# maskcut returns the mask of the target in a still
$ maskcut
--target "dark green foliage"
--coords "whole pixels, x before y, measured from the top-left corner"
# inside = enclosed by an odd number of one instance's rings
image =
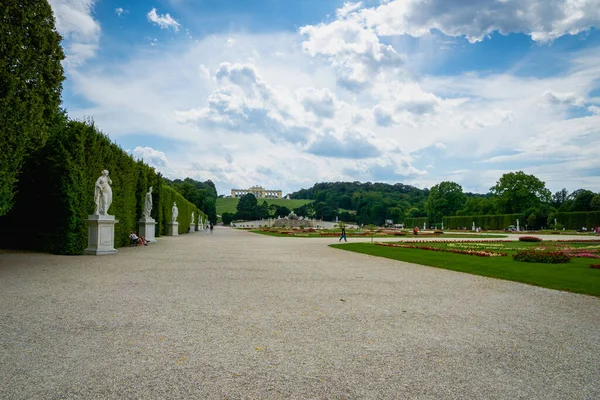
[[[428,226],[429,218],[425,217],[420,217],[418,218],[406,218],[404,221],[404,226],[407,228],[414,228],[415,226],[419,228],[420,229],[422,229],[424,223],[427,227]]]
[[[213,182],[208,179],[205,183],[189,178],[182,180],[177,179],[172,181],[165,179],[166,183],[178,192],[187,200],[193,204],[206,215],[208,216],[209,221],[215,224],[217,220],[216,207],[216,202],[217,194],[215,186]]]
[[[472,229],[473,221],[476,227],[480,227],[486,230],[500,230],[508,228],[511,225],[516,225],[516,220],[519,219],[521,226],[524,226],[525,218],[525,214],[506,214],[502,215],[479,215],[465,216],[443,217],[444,229],[460,229],[465,228],[468,230]]]
[[[588,211],[592,210],[591,204],[594,197],[595,193],[589,190],[580,189],[573,192],[568,198],[573,201],[570,211],[575,212],[584,211]]]
[[[444,216],[454,216],[464,205],[466,201],[466,195],[464,194],[461,186],[454,182],[441,182],[441,183],[432,187],[430,191],[429,196],[425,205],[425,209],[430,221],[441,221]]]
[[[87,224],[85,220],[94,212],[95,206],[93,196],[95,182],[103,169],[109,170],[112,182],[113,202],[108,212],[120,222],[115,225],[115,247],[127,246],[129,231],[138,231],[137,221],[141,218],[144,198],[149,186],[154,186],[152,217],[157,221],[156,236],[166,233],[172,202],[177,200],[179,207],[180,234],[189,228],[191,212],[198,214],[198,210],[173,189],[162,183],[162,178],[150,167],[134,159],[96,129],[92,123],[69,121],[60,133],[53,136],[44,147],[30,157],[24,168],[15,207],[0,223],[4,243],[7,247],[24,248],[60,254],[81,254],[87,245]],[[164,208],[169,207],[169,212],[165,214]]]
[[[255,210],[258,204],[256,197],[253,194],[249,193],[240,197],[237,207],[237,211],[235,215],[235,219],[242,220],[252,220],[256,219]]]
[[[62,84],[64,77],[61,61],[65,58],[60,44],[61,36],[56,32],[52,10],[46,0],[29,0],[25,1],[2,1],[0,9],[0,216],[4,215],[12,208],[15,192],[15,186],[24,163],[29,154],[44,145],[54,127],[60,123],[63,117],[59,109]]]
[[[551,214],[548,218],[548,225],[554,225],[554,218],[560,224],[567,229],[579,230],[583,227],[589,229],[593,227],[600,226],[600,211],[591,211],[589,212],[559,212]]]
[[[234,219],[235,214],[227,212],[224,212],[221,217],[222,219],[223,224],[226,226],[230,225],[230,224]]]
[[[532,249],[523,250],[517,251],[517,253],[512,255],[515,261],[535,263],[549,263],[553,264],[564,263],[568,263],[571,259],[569,256],[562,252],[544,251],[540,251]]]
[[[541,181],[533,175],[528,175],[521,171],[504,174],[490,190],[494,196],[495,207],[498,212],[506,214],[523,213],[528,209],[538,207],[543,203],[548,203],[552,200],[551,192],[545,187],[545,183]]]

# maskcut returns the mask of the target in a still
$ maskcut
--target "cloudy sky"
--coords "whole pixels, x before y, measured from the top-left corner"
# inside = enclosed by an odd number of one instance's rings
[[[64,106],[72,118],[91,117],[114,141],[170,178],[212,179],[220,194],[254,185],[291,192],[324,181],[375,181],[410,184],[424,189],[447,179],[461,184],[465,191],[484,193],[506,172],[521,170],[540,177],[551,190],[584,188],[600,192],[600,0],[369,0],[358,3],[330,0],[163,0],[148,2],[126,0],[50,0],[67,55],[65,62]]]

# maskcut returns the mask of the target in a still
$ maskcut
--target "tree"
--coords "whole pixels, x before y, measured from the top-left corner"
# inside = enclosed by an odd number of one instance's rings
[[[568,198],[573,200],[573,205],[572,203],[571,211],[575,212],[580,211],[591,211],[591,203],[595,195],[591,190],[580,189],[573,192]]]
[[[441,222],[443,216],[454,216],[458,210],[462,208],[466,200],[466,197],[460,185],[454,182],[448,182],[446,181],[432,187],[430,190],[429,196],[425,205],[425,209],[428,215],[430,222]]]
[[[503,174],[495,186],[490,188],[496,208],[500,213],[507,214],[521,213],[530,208],[536,208],[543,203],[549,203],[551,199],[551,192],[545,187],[545,183],[541,181],[533,175],[528,175],[521,171]]]
[[[456,215],[466,216],[479,215],[492,215],[495,213],[494,206],[491,201],[487,198],[479,197],[471,197],[467,199],[467,200],[463,208],[457,211]]]
[[[256,207],[258,203],[256,198],[251,192],[240,197],[237,207],[237,212],[235,216],[236,219],[245,220],[250,220],[254,219],[254,212]]]
[[[277,206],[276,212],[275,213],[275,217],[280,217],[278,216],[284,217],[288,216],[291,212],[291,211],[288,207],[284,206]]]
[[[556,208],[558,208],[567,200],[569,196],[569,192],[565,187],[561,190],[556,192],[552,195],[552,206]]]
[[[596,194],[593,198],[590,203],[590,209],[593,211],[600,211],[600,194]]]
[[[227,212],[224,212],[221,217],[222,219],[223,224],[226,226],[231,224],[231,223],[234,219],[235,214]]]
[[[4,1],[0,10],[0,150],[0,215],[5,215],[12,206],[17,180],[23,165],[29,154],[43,146],[50,135],[53,128],[63,120],[60,110],[62,83],[64,76],[61,61],[65,58],[60,44],[61,38],[56,29],[51,7],[46,0],[30,0],[28,1]]]

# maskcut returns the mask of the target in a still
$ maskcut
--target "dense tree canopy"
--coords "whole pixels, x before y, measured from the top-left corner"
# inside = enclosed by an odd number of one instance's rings
[[[217,192],[214,183],[209,180],[202,182],[189,178],[183,180],[177,179],[172,181],[165,179],[166,183],[171,186],[187,200],[196,206],[206,214],[210,222],[214,224],[217,222],[216,205]]]
[[[16,183],[26,157],[46,142],[54,126],[63,119],[59,109],[61,100],[62,82],[64,78],[63,69],[61,65],[64,55],[60,45],[61,37],[56,31],[52,10],[46,0],[30,0],[26,1],[3,1],[0,10],[0,204],[0,215],[6,214],[12,205]]]
[[[443,216],[454,216],[458,210],[462,208],[466,200],[466,197],[461,186],[454,182],[441,182],[441,183],[432,187],[429,194],[425,207],[430,222],[441,222]]]
[[[552,197],[550,191],[544,186],[546,184],[533,175],[528,175],[521,171],[503,174],[497,183],[490,190],[494,196],[495,207],[498,212],[502,214],[512,214],[525,212],[526,210],[539,207],[543,203],[549,203]]]

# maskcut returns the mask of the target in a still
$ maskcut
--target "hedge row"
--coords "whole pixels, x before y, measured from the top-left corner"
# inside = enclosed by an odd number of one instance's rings
[[[471,229],[474,221],[476,227],[480,227],[487,230],[497,230],[504,229],[511,225],[517,225],[516,220],[519,219],[520,226],[524,227],[526,223],[526,216],[523,214],[505,214],[501,215],[489,215],[467,216],[459,216],[443,217],[444,229],[460,229],[466,227],[467,229]]]
[[[420,229],[422,228],[424,223],[426,224],[427,228],[429,228],[429,218],[427,217],[419,217],[417,218],[405,218],[404,222],[404,226],[407,228],[412,228],[416,226]]]
[[[594,227],[600,226],[600,211],[589,211],[585,212],[558,212],[551,215],[547,221],[549,226],[554,226],[554,219],[566,229],[574,229],[578,230],[585,226],[588,230]]]
[[[173,201],[177,202],[179,210],[179,232],[184,233],[189,227],[192,210],[196,216],[204,214],[173,189],[164,184],[161,176],[152,168],[140,161],[135,160],[96,128],[93,123],[68,121],[61,132],[51,137],[44,147],[29,158],[21,175],[15,205],[9,214],[0,219],[2,245],[11,248],[28,249],[59,254],[81,254],[87,246],[87,218],[95,210],[94,191],[95,182],[105,168],[109,171],[112,182],[113,200],[108,213],[120,221],[115,226],[115,247],[127,246],[129,231],[138,231],[138,222],[142,213],[145,195],[150,185],[154,187],[152,216],[157,222],[156,236],[167,233]]]

